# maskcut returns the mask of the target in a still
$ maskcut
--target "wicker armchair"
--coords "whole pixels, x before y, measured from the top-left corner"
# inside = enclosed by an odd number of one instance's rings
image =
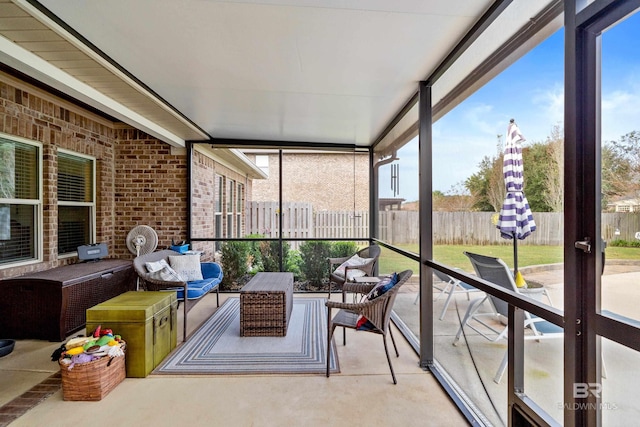
[[[364,316],[373,324],[374,328],[367,331],[382,335],[386,355],[394,384],[397,382],[390,358],[386,339],[387,333],[390,335],[397,357],[399,356],[396,344],[390,328],[390,317],[397,294],[400,288],[412,275],[412,270],[406,270],[398,274],[398,282],[389,291],[374,299],[358,303],[351,303],[327,301],[326,305],[328,309],[328,334],[327,341],[329,350],[335,328],[339,326],[352,329],[357,329],[357,322],[360,315]],[[348,283],[344,284],[345,290],[364,294],[369,292],[378,284],[362,283]],[[330,376],[329,364],[331,352],[327,351],[327,362],[326,377]],[[332,308],[340,309],[332,319]]]
[[[363,249],[362,249],[355,254],[362,258],[371,259],[370,261],[364,264],[351,266],[348,265],[344,267],[344,274],[336,268],[349,260],[352,256],[337,258],[328,258],[330,274],[329,287],[329,299],[331,296],[331,289],[333,284],[336,284],[339,289],[341,289],[345,283],[349,281],[350,271],[359,270],[364,273],[365,276],[372,276],[381,251],[379,245],[372,245]]]
[[[180,254],[172,250],[162,250],[136,257],[133,261],[134,268],[140,279],[141,285],[148,291],[168,291],[173,290],[177,292],[178,301],[183,301],[184,305],[183,340],[186,341],[187,335],[187,313],[199,300],[209,292],[216,291],[217,305],[219,307],[219,285],[223,277],[223,273],[219,264],[211,262],[205,262],[201,263],[201,268],[203,279],[189,282],[179,281],[163,281],[153,277],[147,272],[146,263],[158,261],[162,259],[168,262],[170,256],[175,256]]]

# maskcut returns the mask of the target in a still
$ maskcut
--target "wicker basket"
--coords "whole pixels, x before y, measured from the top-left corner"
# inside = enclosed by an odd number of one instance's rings
[[[125,356],[110,357],[106,356],[101,358],[87,363],[75,364],[71,370],[68,365],[59,362],[61,372],[63,396],[63,400],[68,401],[99,401],[118,385],[126,377],[125,360]]]

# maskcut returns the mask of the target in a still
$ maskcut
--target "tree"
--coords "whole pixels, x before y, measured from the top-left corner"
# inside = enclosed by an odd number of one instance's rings
[[[495,158],[491,158],[486,155],[481,161],[479,165],[479,171],[465,180],[465,186],[471,195],[473,201],[472,210],[481,211],[495,211],[494,206],[490,203],[488,194],[489,188],[490,177]]]
[[[549,207],[551,212],[559,212],[563,211],[564,201],[564,140],[563,131],[558,124],[552,130],[551,135],[547,137],[548,153],[548,158],[550,162],[548,172],[545,178],[546,190],[544,197],[545,202]]]
[[[506,189],[503,166],[504,162],[504,154],[501,154],[495,158],[494,158],[492,166],[489,172],[489,178],[487,196],[489,204],[490,204],[495,212],[500,212],[506,196]]]
[[[438,190],[434,191],[432,195],[433,211],[449,212],[462,211],[467,211],[471,209],[473,203],[472,198],[470,195],[464,193],[463,183],[459,183],[451,188],[446,194]]]
[[[544,142],[533,142],[523,147],[524,178],[524,190],[533,212],[559,212],[563,210],[564,194],[564,138],[562,128],[556,124]],[[601,160],[602,175],[601,179],[602,203],[603,209],[613,198],[622,196],[637,197],[640,193],[640,131],[633,131],[624,135],[617,141],[610,141],[602,145]],[[471,195],[472,202],[471,209],[479,211],[499,211],[503,202],[505,189],[502,174],[502,154],[494,157],[485,156],[479,164],[479,170],[464,181],[464,186]]]
[[[601,181],[602,207],[606,208],[607,204],[613,199],[628,194],[633,193],[637,191],[637,185],[632,178],[633,171],[633,167],[630,159],[625,156],[614,143],[608,143],[602,146],[601,161],[601,168],[602,172]]]
[[[640,131],[632,131],[622,136],[619,141],[610,141],[610,144],[613,150],[620,156],[628,160],[635,173],[640,171]]]
[[[497,155],[492,157],[485,156],[479,164],[480,171],[470,177],[465,181],[464,185],[471,195],[473,201],[471,208],[478,211],[488,211],[499,212],[502,206],[506,193],[503,174],[503,157],[502,134],[497,135]]]
[[[546,202],[547,182],[547,178],[550,172],[551,162],[548,156],[548,144],[536,142],[523,149],[524,177],[524,191],[532,211],[537,212],[547,212],[552,210]]]
[[[622,136],[619,141],[610,141],[603,145],[601,161],[602,167],[602,182],[603,206],[607,205],[611,198],[627,195],[635,197],[640,189],[640,185],[638,181],[640,174],[640,132],[636,131],[632,131]]]
[[[563,185],[561,170],[563,166],[562,140],[560,128],[556,126],[545,143],[535,142],[523,147],[524,179],[524,190],[532,211],[544,212],[562,209]],[[493,157],[485,157],[478,166],[480,170],[465,181],[465,186],[473,198],[473,209],[483,211],[490,211],[499,212],[504,201],[506,190],[504,183],[503,168],[503,153]]]

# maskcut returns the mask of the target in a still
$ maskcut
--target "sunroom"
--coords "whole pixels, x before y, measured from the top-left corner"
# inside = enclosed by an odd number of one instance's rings
[[[633,423],[640,408],[634,401],[640,345],[634,283],[640,269],[640,254],[632,243],[640,225],[635,212],[605,212],[614,197],[636,197],[639,165],[634,125],[639,105],[635,39],[640,1],[375,1],[99,1],[7,0],[0,3],[0,145],[7,160],[0,176],[28,178],[26,187],[0,193],[0,279],[76,262],[76,243],[107,242],[112,257],[132,259],[125,237],[134,226],[149,225],[157,232],[159,248],[184,239],[208,260],[222,261],[224,248],[235,243],[262,242],[276,251],[271,270],[304,272],[305,264],[288,253],[300,254],[310,241],[338,246],[378,244],[382,249],[377,273],[381,275],[411,268],[414,280],[397,299],[393,319],[423,371],[437,382],[462,420],[474,425],[621,425]],[[505,195],[502,166],[510,118],[515,120],[524,136],[525,188],[538,228],[523,240],[502,239],[495,223]],[[501,259],[531,283],[540,282],[547,298],[536,299],[478,276],[464,251]],[[465,323],[474,297],[487,295],[505,302],[508,313],[490,325],[506,333],[486,339]],[[59,185],[76,165],[82,165],[83,200],[65,199]],[[533,339],[524,324],[533,315],[563,330],[552,340]],[[419,402],[430,400],[389,384],[388,393]],[[456,285],[445,290],[433,271],[446,274]],[[334,414],[326,423],[346,424],[349,416]],[[459,280],[474,291],[453,295]],[[296,380],[296,387],[316,387],[313,381]],[[503,377],[497,376],[502,359],[507,364]],[[25,415],[14,422],[39,422]]]

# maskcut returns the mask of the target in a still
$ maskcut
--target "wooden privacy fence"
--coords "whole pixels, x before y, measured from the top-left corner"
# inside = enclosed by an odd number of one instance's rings
[[[496,225],[498,214],[490,212],[433,212],[433,230],[434,244],[479,245],[493,245],[507,242],[508,240],[501,237]],[[539,245],[561,245],[563,238],[563,213],[534,213],[534,219],[537,230],[522,241],[522,244]]]
[[[313,211],[311,203],[285,203],[282,208],[283,222],[283,237],[292,238],[310,238],[314,237],[313,228]],[[279,227],[279,204],[276,202],[252,202],[248,216],[246,227],[248,234],[261,234],[266,237],[273,238],[279,237],[278,233]]]
[[[495,225],[498,214],[490,212],[433,212],[433,232],[434,244],[490,245],[508,242],[508,239],[503,239]],[[379,235],[381,239],[393,244],[417,244],[419,213],[414,211],[389,211],[380,213],[379,224]],[[537,212],[532,214],[536,223],[536,231],[518,244],[562,246],[564,237],[564,214],[560,212]],[[630,241],[635,241],[635,234],[640,231],[640,213],[601,213],[601,237],[608,241],[619,239]]]
[[[311,203],[284,203],[283,208],[283,237],[292,238],[347,238],[362,239],[368,237],[369,211],[319,211],[314,213]],[[433,232],[434,244],[489,245],[507,243],[508,239],[503,239],[495,225],[498,214],[490,212],[433,212]],[[391,244],[419,244],[419,211],[380,211],[378,238]],[[564,213],[550,212],[532,213],[538,229],[518,244],[539,245],[562,245],[564,236]],[[253,234],[261,234],[271,238],[278,238],[278,202],[252,202],[247,219],[247,232]],[[636,232],[640,232],[640,213],[602,213],[602,237],[608,241],[618,239],[634,241]],[[292,247],[298,248],[294,241]]]
[[[283,203],[282,212],[283,228],[282,236],[286,238],[347,238],[362,239],[368,237],[369,212],[363,211],[319,211],[314,213],[311,203]],[[270,238],[275,238],[279,237],[278,231],[280,210],[277,202],[252,202],[247,217],[246,229],[248,234],[260,234]],[[292,242],[291,247],[298,248],[298,242]]]
[[[411,211],[391,210],[389,211],[383,211],[379,212],[379,229],[378,238],[391,244],[417,244],[419,241],[419,216],[417,211]]]
[[[369,225],[369,212],[363,211],[320,211],[315,213],[314,232],[314,237],[323,238],[332,238],[336,237],[343,238],[368,238]]]

